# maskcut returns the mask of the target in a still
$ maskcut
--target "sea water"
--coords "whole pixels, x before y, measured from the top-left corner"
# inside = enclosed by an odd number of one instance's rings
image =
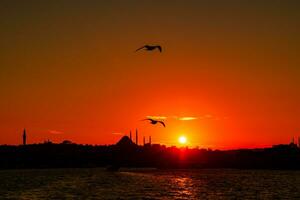
[[[197,170],[170,170],[138,169],[122,169],[118,172],[109,172],[104,169],[98,168],[90,169],[57,169],[11,170],[0,170],[0,199],[26,199],[30,200],[39,199],[300,199],[300,171],[259,170],[241,170],[219,169]]]

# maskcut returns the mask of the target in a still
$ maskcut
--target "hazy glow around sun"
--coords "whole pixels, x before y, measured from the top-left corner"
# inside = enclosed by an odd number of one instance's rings
[[[185,144],[187,142],[187,138],[184,136],[180,136],[178,139],[179,143],[181,144]]]

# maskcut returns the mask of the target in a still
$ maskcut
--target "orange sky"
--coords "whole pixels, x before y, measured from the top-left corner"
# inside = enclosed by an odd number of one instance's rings
[[[0,8],[0,144],[20,144],[23,127],[28,130],[28,143],[42,142],[47,139],[57,142],[68,139],[77,143],[110,144],[117,142],[120,137],[117,133],[128,134],[129,130],[139,129],[141,144],[143,136],[152,135],[153,142],[176,146],[179,135],[186,135],[190,146],[196,146],[225,149],[243,147],[258,147],[281,143],[288,143],[292,136],[300,136],[300,68],[299,45],[300,5],[295,1],[226,1],[148,1],[123,1],[62,1],[61,3],[49,1],[2,1]],[[147,116],[166,116],[167,128],[155,126],[139,121]],[[135,49],[147,43],[163,45],[164,52],[142,52],[134,53]],[[186,121],[178,120],[179,117],[194,117],[198,119]]]

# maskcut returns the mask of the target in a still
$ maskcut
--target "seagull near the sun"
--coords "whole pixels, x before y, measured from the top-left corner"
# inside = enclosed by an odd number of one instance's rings
[[[139,48],[134,52],[136,52],[142,49],[149,51],[154,51],[152,50],[158,49],[161,53],[162,51],[162,47],[159,45],[143,45],[145,46]]]
[[[156,125],[154,124],[160,123],[165,127],[166,127],[164,122],[162,121],[149,118],[145,119],[144,119],[141,121],[149,120],[151,124]]]

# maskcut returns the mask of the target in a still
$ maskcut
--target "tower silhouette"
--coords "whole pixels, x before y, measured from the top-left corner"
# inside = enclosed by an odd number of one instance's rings
[[[151,136],[149,136],[149,143],[151,146]]]
[[[146,142],[145,139],[145,135],[143,138],[143,144],[145,147]]]
[[[136,145],[138,145],[138,130],[136,128]]]
[[[23,145],[26,145],[26,141],[27,137],[26,133],[26,129],[24,129],[23,134]]]
[[[132,142],[132,133],[130,129],[130,139]]]

